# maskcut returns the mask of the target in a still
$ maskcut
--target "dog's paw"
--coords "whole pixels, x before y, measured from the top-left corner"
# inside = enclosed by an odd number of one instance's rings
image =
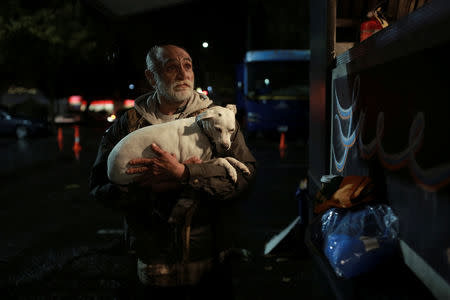
[[[229,172],[229,174],[234,183],[238,182],[237,181],[237,173],[235,169],[230,169]]]
[[[241,169],[243,173],[248,175],[249,174],[251,173],[249,169],[245,166],[245,168],[241,168]]]
[[[248,175],[249,173],[250,175],[250,171],[246,165],[242,163],[238,162],[237,161],[236,165],[243,173]]]

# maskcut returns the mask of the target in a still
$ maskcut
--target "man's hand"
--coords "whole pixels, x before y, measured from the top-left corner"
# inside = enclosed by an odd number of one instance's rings
[[[155,144],[151,144],[152,150],[157,156],[153,158],[140,158],[134,159],[129,162],[130,167],[126,171],[127,174],[143,174],[136,177],[134,181],[143,187],[151,187],[156,189],[154,190],[165,190],[170,187],[176,188],[185,174],[185,167],[184,163],[201,163],[202,161],[196,157],[192,157],[182,163],[178,162],[177,158],[172,154],[163,150]]]
[[[184,171],[184,165],[178,161],[174,154],[170,154],[170,153],[163,150],[155,144],[151,145],[152,150],[157,156],[153,158],[139,158],[129,161],[129,166],[135,166],[142,165],[139,167],[132,167],[126,170],[127,174],[145,173],[149,173],[153,176],[157,176],[161,180],[174,179],[180,179]]]

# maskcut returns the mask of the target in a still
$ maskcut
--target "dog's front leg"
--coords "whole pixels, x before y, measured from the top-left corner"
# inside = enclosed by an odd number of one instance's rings
[[[225,157],[225,158],[229,163],[235,167],[236,167],[240,169],[246,174],[250,174],[250,172],[246,165],[241,162],[238,160],[232,157]]]
[[[237,180],[237,173],[235,168],[231,165],[227,159],[223,158],[217,158],[212,161],[213,166],[214,165],[217,165],[222,166],[226,169],[231,178],[232,178],[233,182],[236,182]]]

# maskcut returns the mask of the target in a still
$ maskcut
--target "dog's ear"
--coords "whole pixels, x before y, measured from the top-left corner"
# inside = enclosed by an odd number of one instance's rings
[[[212,112],[209,110],[207,110],[203,112],[198,115],[197,114],[196,121],[201,120],[203,120],[211,118],[214,116]]]
[[[237,110],[236,105],[232,104],[228,104],[227,103],[226,108],[234,112],[235,115],[237,112]]]

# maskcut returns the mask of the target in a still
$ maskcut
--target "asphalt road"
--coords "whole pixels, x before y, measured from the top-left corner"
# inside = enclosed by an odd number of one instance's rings
[[[73,151],[75,130],[71,127],[63,127],[60,148],[57,133],[49,137],[18,141],[12,138],[0,138],[0,181],[0,225],[2,229],[0,239],[0,284],[3,299],[35,299],[29,297],[40,296],[45,299],[55,296],[70,296],[74,299],[117,299],[118,295],[130,293],[133,287],[135,276],[134,261],[124,251],[121,232],[122,220],[120,215],[88,199],[88,172],[95,158],[97,148],[103,129],[80,127],[80,143],[81,149],[78,159]],[[291,255],[263,254],[265,244],[294,220],[298,213],[295,193],[301,178],[306,177],[307,159],[306,145],[299,139],[286,140],[287,148],[282,156],[278,148],[279,138],[254,137],[247,142],[258,161],[258,176],[248,199],[239,206],[241,218],[240,243],[248,256],[235,264],[233,279],[236,299],[299,299],[333,299],[333,295],[310,257],[305,254],[296,255],[298,249],[292,249]]]

